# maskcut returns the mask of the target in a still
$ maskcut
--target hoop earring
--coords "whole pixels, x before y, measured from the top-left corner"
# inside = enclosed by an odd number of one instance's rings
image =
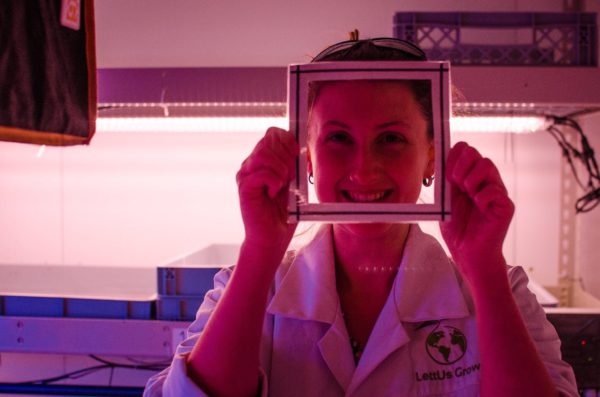
[[[314,185],[314,177],[312,172],[311,172],[308,177],[308,180],[311,185]]]
[[[425,178],[424,177],[422,182],[424,187],[430,187],[433,183],[434,179],[434,175],[431,175],[431,176]]]

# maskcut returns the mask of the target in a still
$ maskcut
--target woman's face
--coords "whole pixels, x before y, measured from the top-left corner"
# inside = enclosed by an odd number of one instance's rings
[[[352,81],[329,82],[321,87],[313,106],[308,127],[309,169],[314,175],[316,193],[320,202],[415,203],[419,196],[423,178],[431,176],[434,170],[434,152],[433,143],[427,136],[427,123],[410,89],[402,82],[397,83],[357,80]]]

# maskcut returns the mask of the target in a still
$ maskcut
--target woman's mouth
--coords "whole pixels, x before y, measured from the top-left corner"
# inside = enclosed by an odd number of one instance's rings
[[[393,190],[385,190],[373,192],[362,192],[342,190],[342,194],[347,200],[352,202],[363,203],[378,202],[385,201],[391,194]]]

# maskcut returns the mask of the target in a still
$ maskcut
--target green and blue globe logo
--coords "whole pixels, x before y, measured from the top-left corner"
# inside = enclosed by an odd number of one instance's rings
[[[434,330],[429,334],[426,340],[426,350],[430,357],[437,363],[443,365],[450,365],[455,363],[461,359],[465,354],[467,349],[467,340],[462,331],[455,327],[438,324]]]

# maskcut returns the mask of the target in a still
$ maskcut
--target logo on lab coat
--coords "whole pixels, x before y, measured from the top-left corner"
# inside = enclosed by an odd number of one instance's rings
[[[437,363],[443,365],[450,365],[455,363],[461,359],[465,354],[467,349],[467,339],[461,330],[452,326],[438,324],[427,337],[425,343],[426,350],[431,359]]]

